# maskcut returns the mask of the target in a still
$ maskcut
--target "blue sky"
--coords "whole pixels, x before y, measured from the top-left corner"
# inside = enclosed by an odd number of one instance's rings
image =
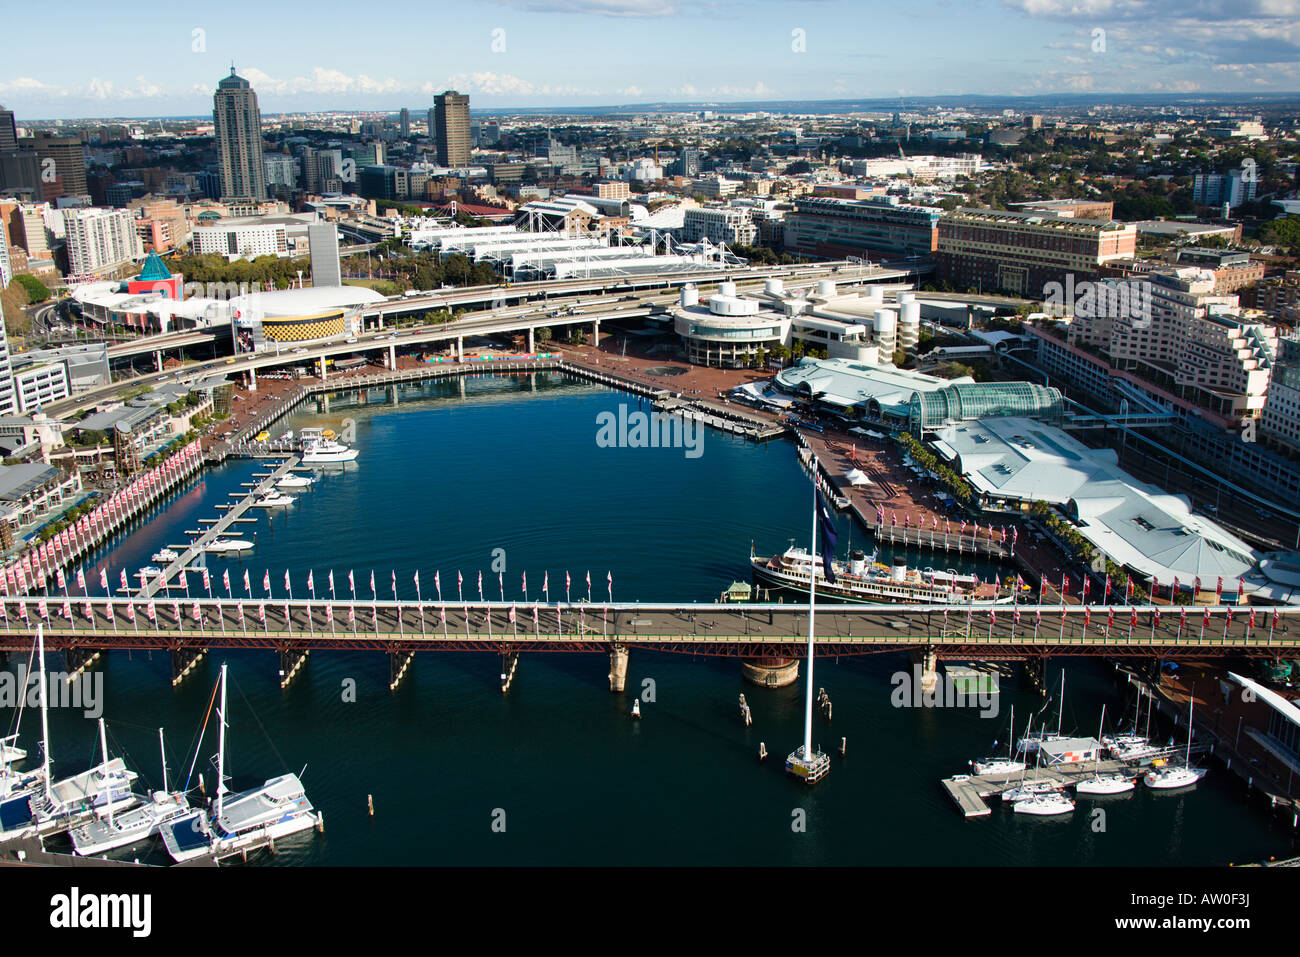
[[[427,108],[434,93],[450,87],[470,94],[473,107],[566,107],[668,101],[716,101],[1078,92],[1294,91],[1300,89],[1300,0],[908,0],[902,3],[871,0],[480,0],[451,4],[394,0],[361,7],[324,0],[291,4],[222,0],[183,13],[125,0],[116,4],[71,0],[58,8],[67,29],[52,30],[48,9],[36,4],[13,5],[0,19],[11,38],[0,66],[0,102],[23,118],[121,117],[210,112],[212,90],[232,62],[254,84],[264,113],[306,110]]]

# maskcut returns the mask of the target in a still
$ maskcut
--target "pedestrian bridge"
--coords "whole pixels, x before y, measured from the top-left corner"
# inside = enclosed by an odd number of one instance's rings
[[[423,650],[490,651],[506,654],[528,651],[603,652],[614,646],[717,656],[795,658],[806,654],[808,605],[793,603],[720,604],[469,602],[315,600],[275,598],[7,596],[0,600],[0,651],[27,651],[40,624],[49,649],[88,652],[115,649],[267,648],[281,651],[345,649],[408,652]],[[1142,656],[1193,658],[1212,656],[1292,656],[1300,653],[1300,607],[1258,607],[1251,607],[1103,606],[966,603],[958,605],[817,604],[815,622],[817,655],[828,656],[919,650],[944,658],[1034,658],[1055,655]]]

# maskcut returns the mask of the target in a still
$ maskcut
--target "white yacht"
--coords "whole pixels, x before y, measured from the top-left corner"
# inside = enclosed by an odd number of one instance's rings
[[[1188,733],[1184,767],[1166,765],[1152,770],[1143,778],[1146,786],[1153,789],[1172,789],[1193,786],[1205,776],[1207,769],[1190,767],[1190,747],[1194,723],[1194,699],[1189,698],[1189,712]]]
[[[1060,785],[1054,781],[1033,781],[1023,782],[1017,786],[1001,793],[1003,801],[1017,803],[1021,801],[1060,790]]]
[[[358,456],[357,450],[325,437],[324,430],[316,428],[305,428],[300,431],[302,450],[301,463],[305,465],[341,464],[355,460]]]
[[[150,556],[152,561],[166,564],[172,562],[179,558],[179,553],[170,548],[164,548]]]
[[[1017,801],[1013,806],[1013,811],[1018,814],[1025,814],[1041,816],[1054,816],[1072,812],[1075,808],[1075,802],[1068,797],[1064,792],[1059,789],[1037,794],[1024,800]]]
[[[314,479],[310,477],[293,475],[284,475],[275,483],[277,488],[284,489],[300,489],[308,487],[314,483]]]
[[[254,544],[245,540],[230,538],[216,538],[205,547],[206,552],[218,554],[237,553],[253,550]]]
[[[272,491],[263,494],[257,497],[250,503],[250,507],[269,508],[285,507],[292,504],[295,500],[294,497],[276,491]]]
[[[162,729],[159,729],[159,741],[163,756],[161,789],[151,794],[148,801],[121,814],[111,811],[106,819],[94,820],[72,829],[70,833],[75,852],[83,856],[101,853],[144,841],[157,832],[162,825],[191,810],[184,792],[169,792],[167,788],[167,774]]]
[[[1124,793],[1134,790],[1135,784],[1131,778],[1118,773],[1101,774],[1099,769],[1101,756],[1099,748],[1094,767],[1094,775],[1088,779],[1081,780],[1075,784],[1076,794],[1102,796]],[[1104,729],[1105,706],[1103,703],[1098,738],[1101,739]]]
[[[1060,696],[1058,715],[1058,726],[1055,732],[1050,732],[1044,729],[1032,734],[1027,728],[1026,733],[1017,744],[1017,753],[1028,754],[1037,752],[1041,743],[1054,741],[1062,738],[1063,705],[1064,699],[1065,672],[1062,668]]]
[[[299,778],[292,773],[269,779],[262,786],[233,795],[227,795],[224,767],[225,753],[227,667],[223,664],[221,675],[221,699],[219,715],[218,784],[211,811],[200,809],[169,821],[160,829],[164,844],[174,861],[179,862],[210,855],[219,860],[262,846],[270,841],[307,830],[319,825],[321,817],[308,800]]]
[[[27,757],[27,752],[16,745],[17,734],[0,739],[0,770],[13,764],[21,762]]]
[[[1012,752],[1015,740],[1014,731],[1014,705],[1011,709],[1008,744],[1008,753],[1006,757],[996,757],[982,758],[971,762],[973,773],[977,775],[991,775],[1010,774],[1023,772],[1026,766],[1024,762],[1015,759]]]

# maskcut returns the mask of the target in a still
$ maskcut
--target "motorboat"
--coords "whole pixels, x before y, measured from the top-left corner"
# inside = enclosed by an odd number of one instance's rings
[[[209,553],[221,554],[247,552],[253,549],[253,543],[244,540],[231,538],[216,538],[205,546],[205,551]]]
[[[168,548],[163,548],[151,556],[151,561],[157,562],[165,564],[175,561],[179,558],[179,553],[172,549]]]
[[[302,450],[301,464],[308,465],[341,464],[355,460],[358,456],[358,451],[343,444],[326,437],[323,429],[305,428],[299,432]]]
[[[272,508],[285,507],[290,505],[295,501],[294,497],[276,491],[272,491],[263,494],[253,499],[250,503],[250,507],[267,508]]]
[[[314,479],[310,477],[293,475],[284,475],[275,484],[277,488],[284,489],[299,489],[308,487],[314,483]]]

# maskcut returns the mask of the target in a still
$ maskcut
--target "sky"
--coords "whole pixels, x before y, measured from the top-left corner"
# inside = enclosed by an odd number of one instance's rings
[[[210,114],[215,83],[234,66],[256,89],[263,113],[329,110],[424,110],[444,88],[470,93],[472,108],[555,108],[669,102],[840,99],[968,94],[1276,92],[1300,91],[1300,0],[705,0],[472,0],[449,4],[420,0],[385,0],[371,7],[328,0],[291,4],[222,0],[187,11],[128,1],[70,0],[58,8],[67,29],[55,30],[46,7],[13,3],[0,17],[2,32],[14,38],[0,63],[0,102],[24,120]]]

